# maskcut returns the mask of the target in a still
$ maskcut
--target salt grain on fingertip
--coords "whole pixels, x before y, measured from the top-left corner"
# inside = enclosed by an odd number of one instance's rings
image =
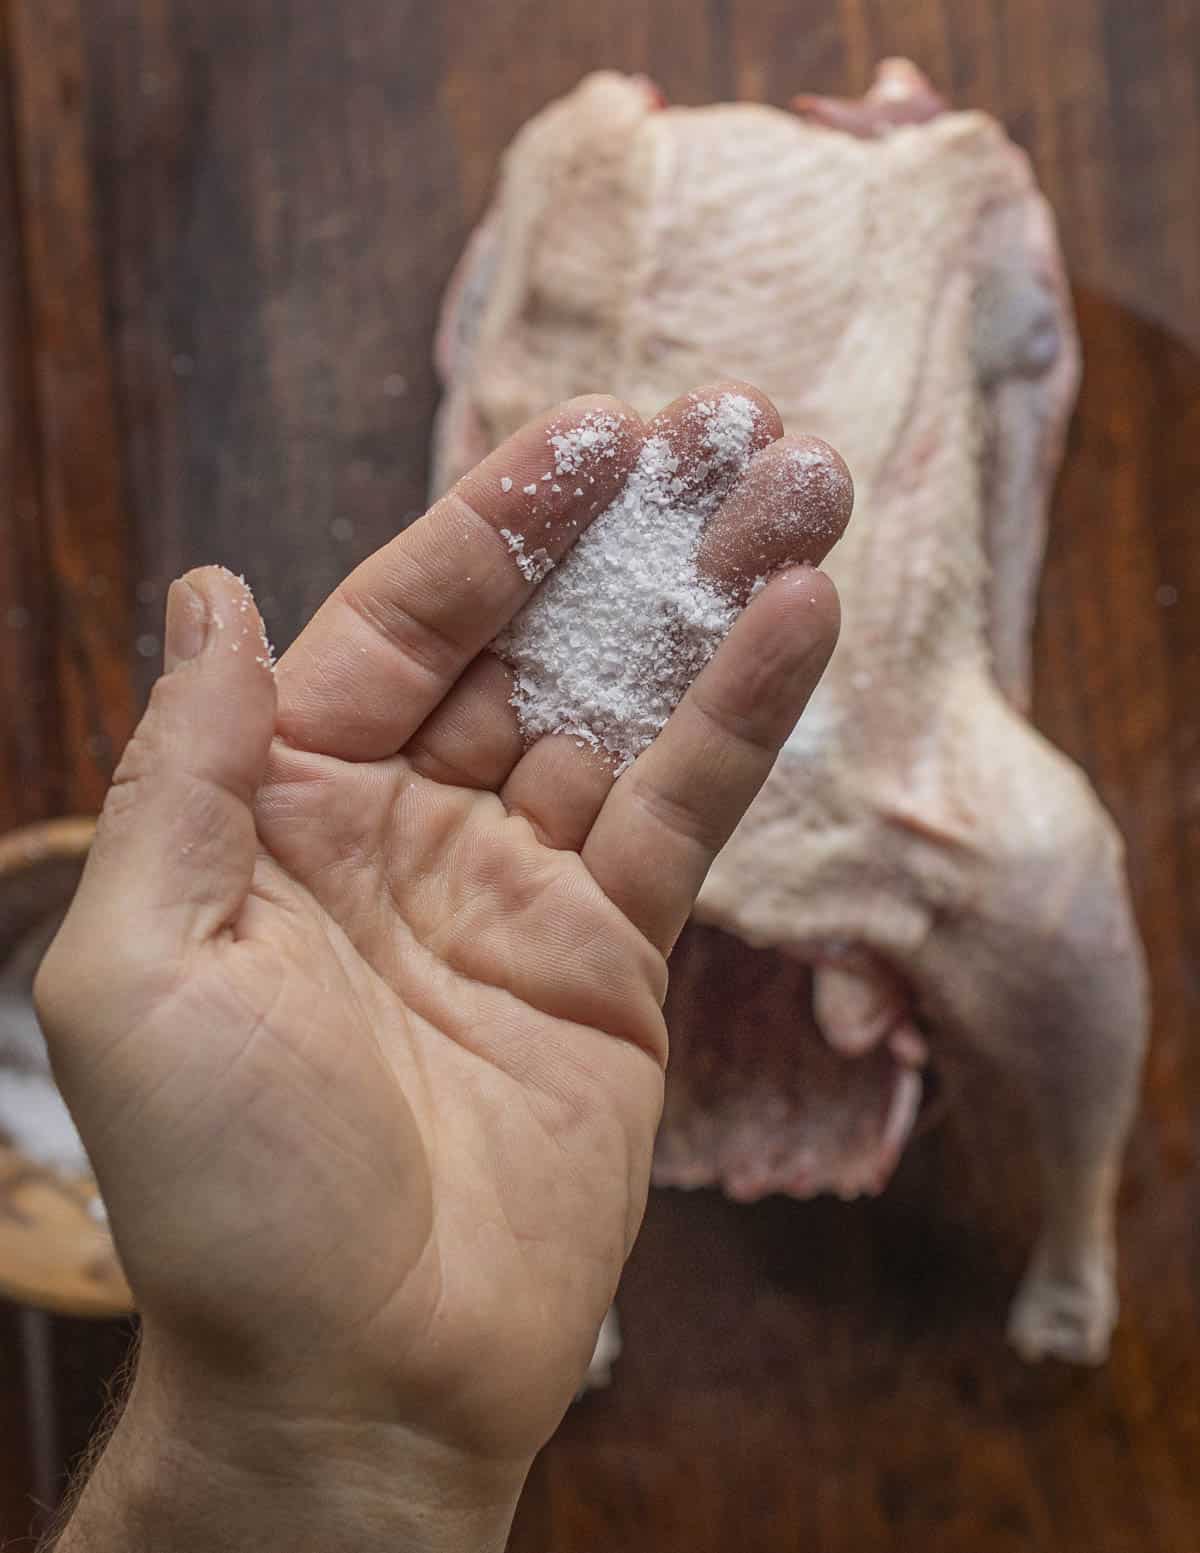
[[[536,483],[531,483],[523,487],[524,494],[532,496],[537,495],[537,487]]]
[[[505,528],[500,530],[501,537],[505,540],[522,576],[529,582],[538,583],[553,569],[554,562],[545,549],[541,547],[526,554],[525,548],[526,542],[524,536]]]
[[[728,394],[721,397],[719,408],[707,401],[698,401],[688,413],[692,421],[701,423],[703,445],[721,465],[738,464],[744,466],[752,451],[754,435],[762,415],[754,401],[741,394]]]
[[[555,455],[554,474],[576,474],[584,463],[594,459],[611,456],[616,448],[620,430],[621,418],[599,412],[590,412],[568,430],[552,431],[548,441]]]
[[[505,493],[511,492],[513,485],[511,477],[503,476],[500,481],[501,490]]]

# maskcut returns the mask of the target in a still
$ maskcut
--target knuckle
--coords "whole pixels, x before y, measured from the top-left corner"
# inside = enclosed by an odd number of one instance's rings
[[[97,842],[101,844],[105,832],[115,825],[123,824],[127,815],[140,803],[141,772],[139,761],[127,751],[117,769],[103,803],[97,829]]]
[[[715,853],[726,840],[725,831],[689,797],[667,791],[644,780],[633,784],[631,796],[649,817],[671,835],[708,853]]]
[[[161,741],[161,731],[169,716],[173,689],[169,675],[157,680],[151,691],[146,710],[123,751],[114,773],[110,794],[120,789],[137,785],[151,770]]]
[[[716,738],[733,751],[743,753],[752,758],[764,756],[773,759],[778,750],[784,730],[776,737],[776,730],[764,728],[761,705],[745,712],[731,705],[708,699],[698,692],[692,697],[697,710]]]

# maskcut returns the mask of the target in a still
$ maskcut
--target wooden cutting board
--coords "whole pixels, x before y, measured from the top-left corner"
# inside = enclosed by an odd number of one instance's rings
[[[95,1182],[90,1178],[68,1177],[33,1163],[0,1138],[0,1294],[35,1307],[67,1315],[113,1317],[129,1314],[133,1301],[117,1260]],[[58,915],[74,890],[95,827],[90,819],[67,819],[34,824],[0,836],[0,971],[8,966],[14,951]]]

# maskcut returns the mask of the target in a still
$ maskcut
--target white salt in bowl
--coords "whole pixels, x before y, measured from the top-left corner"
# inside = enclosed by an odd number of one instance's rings
[[[132,1309],[132,1297],[120,1269],[94,1180],[86,1175],[62,1173],[31,1160],[0,1133],[0,1293],[28,1305],[65,1314],[102,1317],[124,1315]],[[76,887],[94,831],[93,820],[70,818],[37,824],[0,836],[0,970],[33,934],[60,914]]]

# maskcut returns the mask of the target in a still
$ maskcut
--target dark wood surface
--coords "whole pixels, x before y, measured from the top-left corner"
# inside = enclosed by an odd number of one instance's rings
[[[219,558],[249,575],[283,644],[337,576],[421,508],[434,385],[428,356],[438,293],[490,186],[498,154],[526,116],[597,64],[648,72],[678,102],[737,95],[784,103],[796,90],[860,91],[878,56],[909,53],[960,103],[996,112],[1031,152],[1060,219],[1086,347],[1086,380],[1055,515],[1037,639],[1037,722],[1087,768],[1124,828],[1157,997],[1153,1052],[1122,1200],[1122,1323],[1110,1365],[1095,1374],[1021,1367],[1002,1344],[1003,1309],[1029,1242],[1034,1195],[1024,1135],[1003,1106],[955,1117],[914,1144],[886,1197],[870,1205],[768,1203],[739,1209],[708,1195],[655,1194],[622,1291],[626,1352],[612,1389],[575,1409],[535,1468],[512,1542],[521,1553],[615,1548],[921,1553],[1192,1553],[1200,1543],[1200,1247],[1196,1139],[1200,1094],[1200,348],[1200,14],[1190,0],[886,0],[697,0],[672,4],[345,0],[338,7],[267,0],[10,0],[0,44],[10,88],[0,129],[0,686],[4,700],[0,816],[7,823],[90,801],[153,671],[165,581],[188,564]],[[120,1329],[58,1324],[65,1447],[78,1448],[121,1343]],[[0,1319],[0,1538],[24,1531],[31,1469],[22,1440],[15,1325]]]
[[[22,527],[29,536],[25,552],[41,587],[40,607],[30,625],[42,638],[33,665],[53,672],[55,695],[42,701],[43,738],[54,755],[55,800],[70,810],[92,811],[103,797],[114,758],[132,726],[135,703],[128,667],[132,613],[129,530],[122,495],[112,364],[98,247],[100,229],[86,144],[84,44],[74,0],[42,0],[8,6],[7,36],[12,72],[11,119],[14,153],[8,175],[20,193],[22,337],[26,351],[22,387],[28,422],[22,446],[36,449],[36,471]]]
[[[61,800],[57,701],[49,590],[42,538],[41,500],[31,346],[29,335],[13,98],[6,92],[0,119],[0,504],[0,703],[7,711],[0,729],[0,824],[5,829],[53,814]],[[0,55],[5,83],[12,80],[15,70],[7,12],[0,9]]]

